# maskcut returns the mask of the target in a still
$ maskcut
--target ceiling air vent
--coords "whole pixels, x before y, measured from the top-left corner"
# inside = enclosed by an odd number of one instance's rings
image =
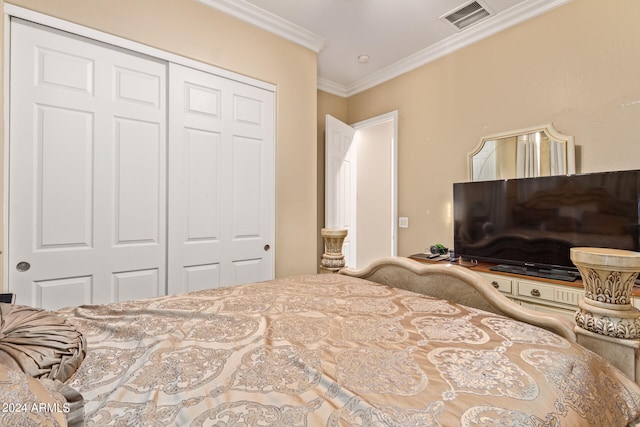
[[[490,16],[491,12],[477,1],[473,1],[441,17],[444,20],[453,25],[458,29],[461,30]]]

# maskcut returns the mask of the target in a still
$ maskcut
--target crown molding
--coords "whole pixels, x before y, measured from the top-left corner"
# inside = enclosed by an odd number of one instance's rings
[[[347,86],[337,83],[325,78],[319,77],[317,79],[317,89],[342,97],[347,97],[348,91]]]
[[[197,0],[208,6],[228,14],[236,18],[256,26],[312,50],[317,53],[324,47],[325,43],[324,38],[304,28],[282,18],[265,10],[243,0]]]
[[[550,11],[574,0],[530,0],[519,4],[496,15],[491,19],[485,20],[433,45],[407,57],[393,64],[346,85],[340,84],[318,76],[318,89],[343,97],[351,96],[385,82],[499,32]],[[306,29],[243,0],[197,0],[202,3],[310,49],[317,53],[321,51],[325,44],[324,38]]]
[[[456,34],[376,72],[370,74],[348,85],[341,85],[318,77],[318,88],[339,96],[348,97],[378,85],[456,51],[499,32],[538,16],[572,1],[573,0],[537,0],[524,2],[496,15],[492,19],[483,21]]]

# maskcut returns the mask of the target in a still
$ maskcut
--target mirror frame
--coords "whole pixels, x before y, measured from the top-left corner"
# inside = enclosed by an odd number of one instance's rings
[[[482,150],[486,141],[496,140],[504,138],[509,138],[536,132],[543,131],[549,136],[549,138],[564,144],[566,151],[566,159],[567,163],[566,168],[566,175],[572,175],[576,173],[575,164],[575,148],[574,137],[569,135],[565,135],[559,132],[554,128],[552,123],[544,125],[498,133],[482,137],[480,141],[473,150],[468,153],[467,158],[468,180],[473,182],[473,156]]]

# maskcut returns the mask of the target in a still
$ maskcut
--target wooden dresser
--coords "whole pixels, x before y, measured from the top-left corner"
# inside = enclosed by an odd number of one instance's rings
[[[519,304],[533,310],[561,315],[573,320],[578,307],[578,300],[583,297],[584,290],[582,280],[571,282],[507,273],[491,271],[490,268],[495,264],[479,263],[475,265],[459,264],[464,267],[469,268],[487,279],[494,287]],[[435,261],[427,259],[419,254],[408,256],[417,261],[427,263],[446,263],[449,261]],[[635,287],[633,293],[633,305],[640,310],[640,288]]]

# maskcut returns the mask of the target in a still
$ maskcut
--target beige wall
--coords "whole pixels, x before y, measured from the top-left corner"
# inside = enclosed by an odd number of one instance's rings
[[[277,85],[276,106],[276,276],[315,272],[318,264],[317,251],[317,142],[316,138],[317,56],[314,52],[221,13],[195,0],[57,0],[53,1],[35,0],[15,0],[10,3],[193,59]]]
[[[434,241],[452,246],[453,230],[451,217],[452,183],[467,180],[466,154],[476,146],[481,136],[553,122],[560,133],[574,135],[578,150],[578,173],[640,168],[640,38],[637,18],[640,14],[640,2],[632,0],[576,0],[566,5],[472,45],[362,93],[347,99],[348,123],[353,123],[397,109],[399,116],[399,215],[409,217],[409,229],[400,229],[398,255],[417,253]]]

